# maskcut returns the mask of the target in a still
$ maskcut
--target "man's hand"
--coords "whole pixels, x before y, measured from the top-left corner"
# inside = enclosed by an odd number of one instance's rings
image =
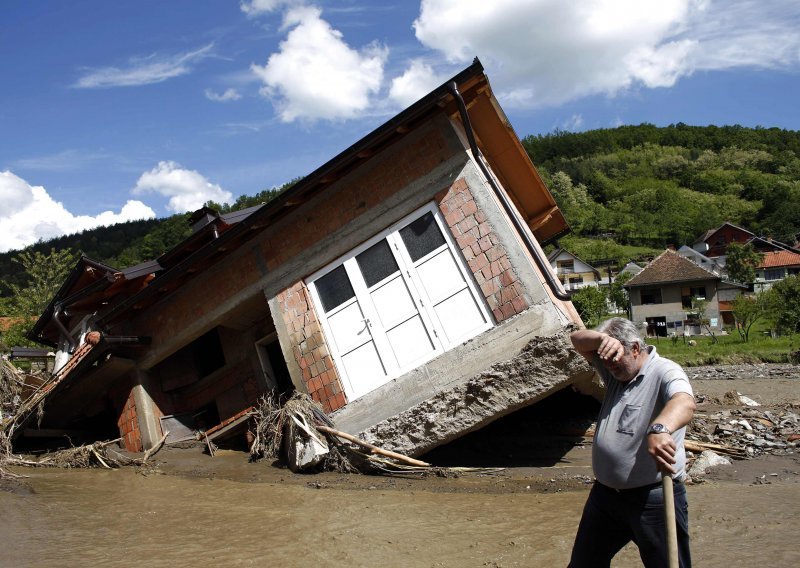
[[[570,338],[576,350],[591,363],[596,352],[600,359],[616,362],[620,360],[625,353],[625,348],[618,340],[606,334],[591,330],[579,330],[572,333]]]
[[[601,360],[607,360],[615,362],[620,360],[625,355],[625,348],[621,342],[615,338],[608,335],[603,334],[604,336],[599,346],[596,351]]]
[[[675,456],[676,450],[676,446],[675,442],[670,434],[665,432],[658,434],[647,434],[648,453],[655,459],[656,463],[657,469],[664,474],[674,474],[676,470],[672,467],[676,462]]]

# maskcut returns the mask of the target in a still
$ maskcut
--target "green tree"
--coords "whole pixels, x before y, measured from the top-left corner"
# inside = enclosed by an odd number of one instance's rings
[[[765,304],[763,294],[753,296],[740,295],[732,302],[732,310],[735,320],[737,329],[743,341],[748,343],[750,330],[754,323],[760,319],[765,313]]]
[[[756,269],[761,261],[761,256],[754,248],[752,243],[740,244],[735,242],[728,245],[726,249],[726,270],[730,278],[736,281],[744,283],[750,283],[754,281],[756,276]]]
[[[27,277],[27,284],[23,286],[12,283],[6,284],[11,291],[10,302],[10,315],[19,319],[3,335],[3,341],[7,346],[26,345],[35,345],[25,338],[27,333],[58,290],[76,263],[77,255],[68,249],[61,250],[51,249],[48,254],[29,250],[22,252],[12,260],[21,264]]]
[[[713,343],[717,343],[718,339],[714,333],[710,326],[710,320],[707,316],[707,312],[708,304],[707,300],[696,297],[692,297],[692,310],[691,314],[695,317],[701,327],[704,327],[709,334]]]
[[[593,327],[599,324],[603,316],[606,312],[606,294],[596,286],[585,286],[576,291],[571,297],[574,306],[587,327]]]
[[[630,272],[624,272],[616,276],[614,281],[607,290],[609,300],[615,304],[618,309],[623,309],[628,311],[629,303],[629,296],[627,291],[624,287],[624,284],[634,275]]]
[[[768,302],[770,310],[774,316],[777,330],[782,333],[795,333],[800,332],[800,275],[794,275],[786,278],[774,284],[768,292],[769,297]]]

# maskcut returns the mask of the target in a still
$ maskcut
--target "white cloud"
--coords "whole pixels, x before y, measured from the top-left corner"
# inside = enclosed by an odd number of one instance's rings
[[[238,91],[234,88],[230,88],[220,94],[208,89],[205,90],[205,96],[210,100],[217,102],[225,102],[238,100],[242,98]]]
[[[265,66],[251,65],[252,72],[258,76],[264,85],[260,91],[262,95],[271,99],[282,121],[291,122],[297,119],[325,119],[330,120],[354,118],[370,106],[370,97],[380,90],[388,49],[374,42],[359,51],[352,49],[343,39],[341,32],[332,28],[321,16],[321,10],[311,7],[298,7],[287,10],[282,28],[290,30],[285,40],[280,43],[280,50],[270,56]]]
[[[0,201],[5,205],[0,211],[0,223],[4,229],[0,233],[0,252],[21,249],[40,240],[45,240],[97,227],[134,220],[154,218],[156,212],[140,201],[130,200],[122,207],[119,213],[105,211],[96,216],[75,215],[66,210],[62,203],[53,200],[43,186],[32,186],[8,170],[0,174]]]
[[[584,120],[581,114],[573,114],[568,120],[564,121],[562,125],[562,129],[571,132],[576,132],[581,130],[584,124]]]
[[[392,79],[391,85],[389,93],[389,98],[403,107],[409,106],[441,84],[446,78],[435,72],[433,68],[422,60],[416,59],[411,62],[407,70],[400,76]]]
[[[442,53],[451,64],[465,64],[477,55],[490,72],[495,87],[504,101],[513,106],[533,107],[559,104],[585,96],[600,94],[612,95],[632,87],[667,87],[698,70],[720,70],[743,66],[767,68],[796,68],[800,62],[800,5],[794,0],[767,2],[760,0],[585,0],[581,2],[549,0],[422,0],[420,14],[414,25],[417,39],[427,47]]]
[[[167,209],[174,213],[181,213],[197,209],[210,200],[220,203],[230,202],[233,196],[230,192],[223,190],[219,185],[211,183],[202,175],[196,171],[184,169],[177,163],[170,161],[161,161],[155,168],[142,174],[132,192],[135,196],[148,193],[155,193],[169,198]]]
[[[244,1],[240,3],[240,9],[250,17],[253,17],[272,12],[284,6],[300,5],[304,4],[302,0],[251,0],[249,1]]]
[[[194,64],[212,55],[213,43],[196,50],[180,54],[168,56],[151,55],[146,57],[136,57],[131,59],[128,66],[123,68],[115,67],[106,67],[91,71],[79,78],[74,86],[78,88],[104,88],[138,86],[162,82],[172,78],[190,73]]]

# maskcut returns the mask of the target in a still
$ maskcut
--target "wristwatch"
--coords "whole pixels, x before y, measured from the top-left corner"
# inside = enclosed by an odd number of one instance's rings
[[[647,434],[662,434],[660,433],[673,434],[665,425],[659,423],[651,424],[647,431]]]

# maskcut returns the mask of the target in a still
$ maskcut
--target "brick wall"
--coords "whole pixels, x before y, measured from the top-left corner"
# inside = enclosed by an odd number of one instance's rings
[[[505,249],[487,221],[486,216],[479,210],[466,181],[461,177],[449,187],[439,192],[436,196],[437,203],[457,243],[497,322],[501,322],[525,310],[529,307],[522,293],[521,283],[509,260]]]
[[[347,401],[335,366],[323,338],[322,329],[316,315],[306,287],[301,281],[281,292],[277,297],[278,304],[291,341],[294,358],[302,372],[302,378],[312,398],[321,404],[326,412],[331,412],[345,405]]]
[[[124,401],[120,415],[117,421],[117,425],[119,429],[120,435],[123,439],[123,444],[126,450],[134,452],[138,452],[143,451],[137,413],[134,398],[133,389],[128,386],[128,395]]]
[[[302,218],[293,220],[291,231],[279,231],[263,246],[269,269],[280,265],[333,233],[366,211],[379,205],[396,193],[417,180],[451,157],[452,152],[440,130],[431,129],[426,135],[406,144],[401,145],[385,156],[376,156],[365,169],[347,180],[347,184],[343,191],[336,191],[321,195],[315,202],[314,211]]]

